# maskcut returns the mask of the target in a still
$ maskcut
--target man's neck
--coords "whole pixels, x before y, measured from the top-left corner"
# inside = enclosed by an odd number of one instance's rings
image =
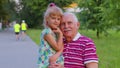
[[[67,42],[71,42],[74,38],[76,35],[76,33],[74,36],[70,37],[66,37]]]
[[[71,42],[73,38],[69,37],[66,38],[67,42]]]

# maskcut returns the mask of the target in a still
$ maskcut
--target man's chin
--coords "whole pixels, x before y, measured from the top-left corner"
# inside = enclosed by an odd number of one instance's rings
[[[65,37],[71,37],[71,35],[69,34],[64,34]]]
[[[65,31],[64,34],[67,35],[71,33],[70,31]]]

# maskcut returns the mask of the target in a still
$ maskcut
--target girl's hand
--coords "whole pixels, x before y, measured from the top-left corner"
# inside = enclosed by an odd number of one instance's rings
[[[57,28],[53,29],[53,32],[58,34],[62,35],[62,33],[60,29],[61,28]]]
[[[55,63],[50,65],[49,64],[48,68],[66,68],[64,66],[60,64]]]

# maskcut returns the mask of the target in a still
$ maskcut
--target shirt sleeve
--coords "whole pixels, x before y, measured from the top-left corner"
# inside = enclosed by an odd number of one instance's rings
[[[90,38],[86,43],[84,53],[84,64],[86,64],[92,62],[97,62],[98,64],[98,58],[96,52],[96,47],[94,43]]]

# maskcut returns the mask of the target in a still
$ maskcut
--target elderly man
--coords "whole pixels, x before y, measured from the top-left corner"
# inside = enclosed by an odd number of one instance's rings
[[[78,30],[80,26],[80,25],[76,16],[72,13],[67,12],[65,13],[64,13],[60,27],[62,32],[64,36],[64,48],[63,52],[64,60],[64,67],[67,68],[98,68],[98,59],[96,53],[96,48],[92,40],[91,39],[84,36],[79,33]],[[59,68],[57,67],[56,67],[52,66],[54,67],[50,66],[53,68]]]

